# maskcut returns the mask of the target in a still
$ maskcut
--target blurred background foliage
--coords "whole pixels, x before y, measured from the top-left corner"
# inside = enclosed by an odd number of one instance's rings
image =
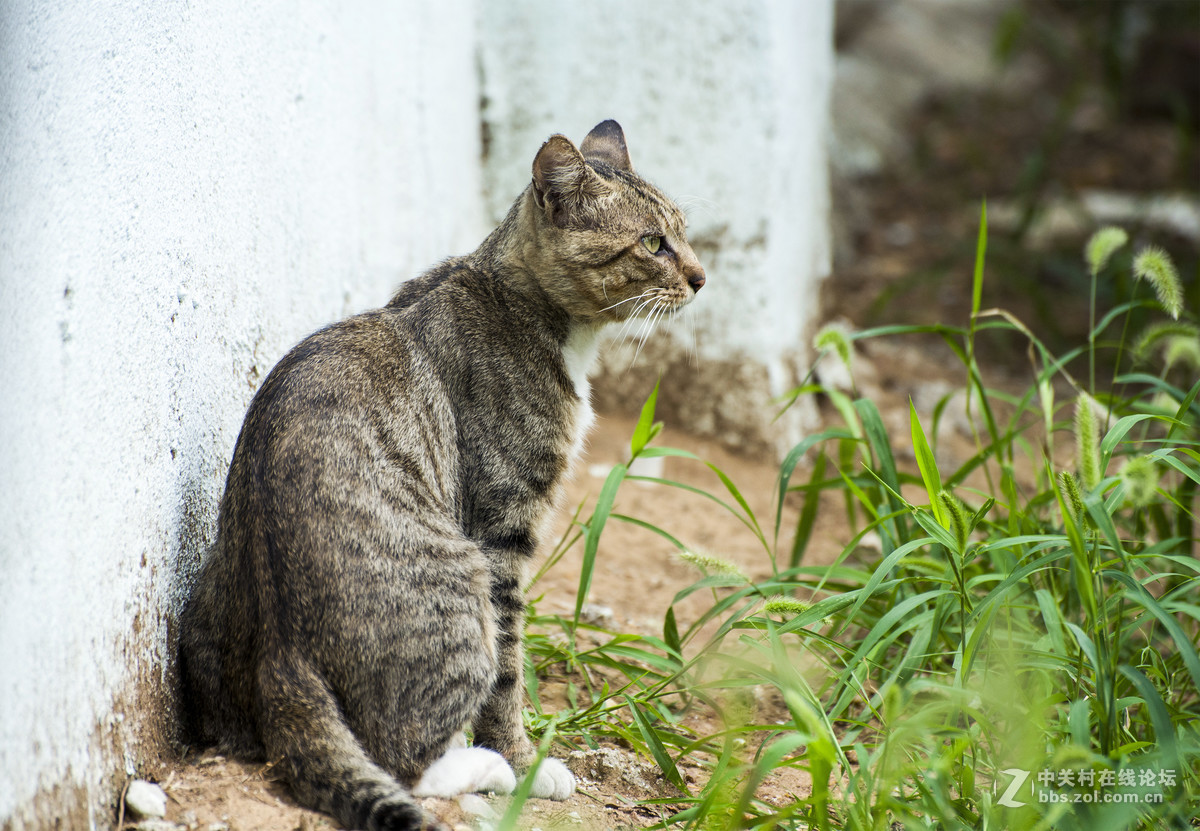
[[[827,318],[846,317],[858,327],[890,322],[923,323],[960,319],[970,300],[961,271],[970,260],[979,200],[988,200],[990,240],[984,306],[1004,306],[1025,320],[1054,350],[1076,341],[1087,332],[1089,276],[1079,253],[1086,239],[1100,224],[1114,223],[1129,229],[1133,242],[1096,299],[1101,311],[1130,299],[1129,258],[1139,243],[1163,246],[1178,264],[1187,309],[1200,309],[1200,139],[1200,3],[1183,0],[1023,0],[1019,2],[930,4],[915,0],[840,0],[838,33],[839,85],[848,65],[867,63],[899,46],[886,35],[917,41],[909,48],[929,54],[928,64],[903,54],[884,67],[921,87],[900,119],[902,140],[888,145],[882,164],[862,166],[840,157],[834,140],[835,268],[824,298]],[[983,357],[999,363],[1023,359],[1023,350],[1008,333],[981,339]],[[953,78],[939,77],[942,49],[953,57],[956,45],[976,58]],[[855,116],[837,118],[850,104],[844,89],[835,91],[835,129],[844,131]],[[928,45],[911,36],[910,20],[927,17]],[[895,78],[881,77],[877,85],[881,98],[897,99]],[[887,107],[862,95],[861,107]]]

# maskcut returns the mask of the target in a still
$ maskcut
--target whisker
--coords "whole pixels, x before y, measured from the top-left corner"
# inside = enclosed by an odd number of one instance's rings
[[[640,336],[637,348],[631,365],[636,363],[642,349],[650,335],[652,335],[658,323],[668,307],[661,303],[652,310],[650,315],[645,318],[645,322],[640,332]]]
[[[599,310],[601,312],[607,311],[629,302],[636,300],[642,299],[646,297],[656,290],[652,288],[640,294],[615,303]]]
[[[639,314],[646,306],[654,301],[654,297],[648,296],[651,292],[648,292],[644,295],[637,297],[640,301],[631,314],[626,319],[618,335],[624,342],[627,337],[627,332],[634,321],[640,320]]]
[[[719,217],[721,212],[719,203],[709,199],[695,195],[684,195],[675,200],[677,205],[688,215],[692,214],[694,208],[700,208],[703,213],[711,217]]]
[[[689,308],[685,311],[688,319],[690,334],[690,349],[693,367],[699,368],[698,345],[696,334],[696,317],[694,309]]]
[[[637,339],[637,334],[641,329],[644,324],[644,318],[637,314],[642,308],[648,304],[652,300],[646,300],[635,309],[635,314],[631,314],[626,320],[620,332],[622,345],[631,343]],[[632,359],[626,368],[627,370],[633,366]]]
[[[648,338],[653,335],[660,322],[668,317],[675,307],[669,300],[669,292],[661,287],[652,287],[636,296],[614,304],[609,309],[631,301],[637,301],[633,309],[625,319],[621,328],[615,337],[621,345],[637,342],[633,357],[625,368],[626,372],[635,365]]]

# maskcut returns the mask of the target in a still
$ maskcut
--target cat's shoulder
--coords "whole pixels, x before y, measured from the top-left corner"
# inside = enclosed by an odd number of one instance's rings
[[[402,311],[426,301],[442,296],[465,292],[470,293],[476,288],[485,284],[485,275],[481,274],[467,257],[454,257],[445,260],[419,276],[403,282],[384,308],[391,311]]]

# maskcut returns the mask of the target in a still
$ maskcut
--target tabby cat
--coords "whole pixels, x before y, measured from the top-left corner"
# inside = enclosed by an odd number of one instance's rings
[[[416,803],[416,797],[482,790],[511,791],[537,755],[522,725],[524,580],[562,481],[592,421],[588,381],[603,327],[612,322],[674,313],[690,302],[706,278],[685,237],[685,220],[675,204],[633,172],[622,129],[611,119],[594,128],[578,148],[561,134],[546,140],[532,163],[532,181],[497,228],[472,255],[451,259],[403,285],[386,306],[333,325],[302,340],[270,373],[250,405],[232,460],[220,511],[218,540],[181,620],[183,698],[197,738],[227,752],[277,761],[299,802],[333,815],[348,828],[403,829],[442,826]],[[575,790],[574,778],[561,762],[547,758],[536,772],[533,795],[563,800]],[[475,746],[465,747],[463,729],[471,728]]]

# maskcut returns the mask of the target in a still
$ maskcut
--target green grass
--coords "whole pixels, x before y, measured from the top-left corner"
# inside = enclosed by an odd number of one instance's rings
[[[981,306],[987,233],[981,218],[969,320],[962,326],[883,327],[850,338],[939,336],[958,357],[975,454],[958,468],[939,466],[938,422],[964,398],[944,397],[925,424],[911,407],[909,435],[889,437],[876,403],[805,383],[790,397],[825,395],[843,423],[804,440],[780,464],[773,517],[757,517],[735,483],[711,464],[724,490],[712,494],[678,482],[631,477],[628,463],[613,469],[589,518],[579,514],[546,566],[551,568],[571,546],[583,545],[583,570],[573,617],[531,616],[529,723],[534,734],[572,748],[619,742],[658,766],[677,794],[656,801],[663,828],[906,829],[1191,829],[1200,803],[1200,566],[1195,516],[1200,478],[1200,329],[1173,299],[1171,263],[1156,249],[1138,254],[1138,278],[1152,283],[1154,297],[1135,295],[1097,320],[1093,303],[1087,343],[1056,357],[1019,319]],[[639,519],[612,512],[618,490],[629,478],[690,491],[739,519],[770,567],[771,578],[755,582],[711,559],[692,558],[707,574],[661,611],[661,637],[606,631],[580,622],[604,527],[612,521],[638,524],[691,556],[686,542]],[[1028,344],[1031,366],[1027,388],[1017,393],[994,388],[976,359],[975,339],[990,329],[1017,335]],[[828,567],[805,563],[819,504],[843,506],[852,539]],[[784,766],[807,771],[813,792],[780,809],[755,796],[762,780]],[[706,465],[688,452],[657,446],[652,393],[630,443],[630,459],[667,455]],[[1123,232],[1102,228],[1085,253],[1093,283],[1107,279],[1113,253],[1128,242]],[[550,716],[537,699],[535,677],[551,668],[568,679],[567,708]],[[755,723],[754,688],[782,702],[783,723]],[[1132,333],[1128,321],[1150,307],[1180,319]],[[681,620],[675,605],[692,594],[712,599],[698,620]],[[856,560],[857,543],[870,531],[882,542],[876,562]],[[846,356],[844,336],[821,333],[817,348]],[[684,713],[712,713],[707,735],[684,726]],[[1110,386],[1097,388],[1097,361],[1119,368]],[[705,775],[690,783],[680,767],[699,759]],[[783,522],[788,499],[802,502],[794,528]],[[501,826],[515,822],[517,803]]]

